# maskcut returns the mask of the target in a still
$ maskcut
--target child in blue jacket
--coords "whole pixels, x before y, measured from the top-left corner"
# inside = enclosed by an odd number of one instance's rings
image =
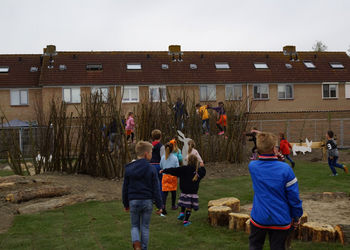
[[[266,233],[269,233],[270,249],[285,249],[285,242],[291,228],[299,223],[299,218],[303,215],[302,202],[299,197],[298,183],[293,171],[287,163],[279,161],[274,153],[274,149],[277,141],[277,137],[270,133],[257,133],[257,147],[259,154],[259,160],[249,162],[249,169],[253,185],[254,192],[253,207],[251,213],[251,232],[249,238],[250,249],[263,249]]]

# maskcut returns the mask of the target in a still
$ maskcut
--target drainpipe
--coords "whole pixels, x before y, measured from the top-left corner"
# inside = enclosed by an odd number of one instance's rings
[[[247,82],[246,86],[246,90],[247,100],[247,112],[250,112],[250,108],[249,93],[249,86]]]

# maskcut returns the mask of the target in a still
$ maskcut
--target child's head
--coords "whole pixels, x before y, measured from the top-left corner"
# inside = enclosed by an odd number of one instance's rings
[[[284,139],[285,137],[284,133],[281,132],[279,133],[280,139]]]
[[[165,159],[169,159],[168,158],[171,152],[173,152],[173,147],[174,149],[173,144],[169,143],[166,143],[165,146]]]
[[[151,160],[152,156],[152,149],[153,147],[151,143],[144,141],[140,141],[136,144],[135,148],[136,154],[138,159],[144,158],[148,160]]]
[[[200,103],[197,103],[195,107],[198,109],[201,107]]]
[[[327,139],[332,139],[334,136],[334,132],[332,130],[328,130],[326,134]]]
[[[195,174],[192,180],[193,181],[197,181],[198,179],[198,169],[200,164],[198,159],[197,156],[196,156],[192,154],[193,155],[189,155],[188,160],[188,166],[195,166],[196,168]]]
[[[134,114],[132,113],[134,112],[129,112],[128,115],[128,117],[132,116],[132,118]]]
[[[189,149],[188,150],[188,154],[190,154],[191,153],[193,148],[195,148],[196,145],[195,144],[194,140],[189,140],[188,143]]]
[[[259,153],[262,154],[270,154],[274,153],[274,148],[277,143],[277,138],[274,134],[265,132],[264,132],[257,134],[257,148]]]
[[[221,107],[224,107],[224,103],[221,101],[217,104]]]
[[[176,139],[175,138],[171,140],[170,141],[169,143],[173,145],[173,151],[176,152],[178,151],[178,147]]]
[[[159,129],[155,129],[151,132],[151,136],[153,141],[158,140],[160,140],[162,135],[161,131]]]

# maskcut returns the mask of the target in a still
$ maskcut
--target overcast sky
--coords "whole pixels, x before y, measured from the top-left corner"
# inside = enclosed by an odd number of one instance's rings
[[[195,0],[55,0],[1,0],[0,11],[0,22],[1,26],[0,41],[0,54],[9,53],[42,53],[42,49],[48,44],[54,44],[61,51],[166,51],[169,44],[180,44],[184,51],[202,50],[213,51],[281,51],[284,45],[296,45],[298,51],[311,50],[318,39],[328,46],[328,51],[348,51],[350,44],[350,0]]]

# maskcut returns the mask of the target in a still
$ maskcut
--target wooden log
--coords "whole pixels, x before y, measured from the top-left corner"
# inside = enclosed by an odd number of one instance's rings
[[[250,234],[251,231],[250,220],[249,218],[246,222],[245,228],[245,232],[248,234]]]
[[[13,182],[17,183],[17,182],[25,180],[25,177],[24,176],[14,175],[10,175],[12,176],[2,177],[0,179],[0,183],[6,183]]]
[[[69,187],[63,186],[41,186],[41,187],[23,190],[22,191],[18,191],[11,193],[6,196],[6,200],[13,203],[19,203],[23,201],[26,201],[38,198],[46,198],[60,196],[64,195],[69,194],[71,190]]]
[[[227,226],[229,221],[229,213],[233,212],[231,211],[233,210],[229,207],[225,206],[213,206],[208,209],[208,217],[210,225],[215,226]]]
[[[316,222],[307,222],[302,225],[301,226],[300,231],[301,229],[301,239],[305,241],[322,242],[334,242],[336,234],[335,235],[335,230],[331,225],[318,223]]]
[[[246,214],[238,213],[229,213],[229,229],[236,231],[245,231],[246,223],[247,220],[249,220],[250,216]]]
[[[208,202],[208,208],[212,207],[213,206],[227,206],[231,208],[232,210],[232,212],[236,212],[236,213],[240,212],[240,200],[234,197],[227,197],[225,198],[218,199],[216,200],[212,200]]]
[[[17,209],[17,212],[21,214],[30,214],[59,208],[65,206],[72,205],[80,202],[84,202],[90,200],[95,200],[97,196],[96,194],[92,193],[87,193],[89,194],[79,195],[72,195],[67,197],[53,198],[49,200],[33,204],[31,204],[21,207]]]
[[[301,226],[308,221],[308,215],[305,211],[302,216],[300,218],[300,223],[296,229],[295,228],[295,232],[294,235],[296,239],[302,239],[301,230]]]
[[[350,244],[350,225],[338,224],[340,225],[336,225],[334,229],[335,229],[336,233],[336,237],[343,245]]]
[[[3,188],[4,188],[15,185],[15,183],[13,182],[10,182],[6,183],[0,183],[0,189]]]

